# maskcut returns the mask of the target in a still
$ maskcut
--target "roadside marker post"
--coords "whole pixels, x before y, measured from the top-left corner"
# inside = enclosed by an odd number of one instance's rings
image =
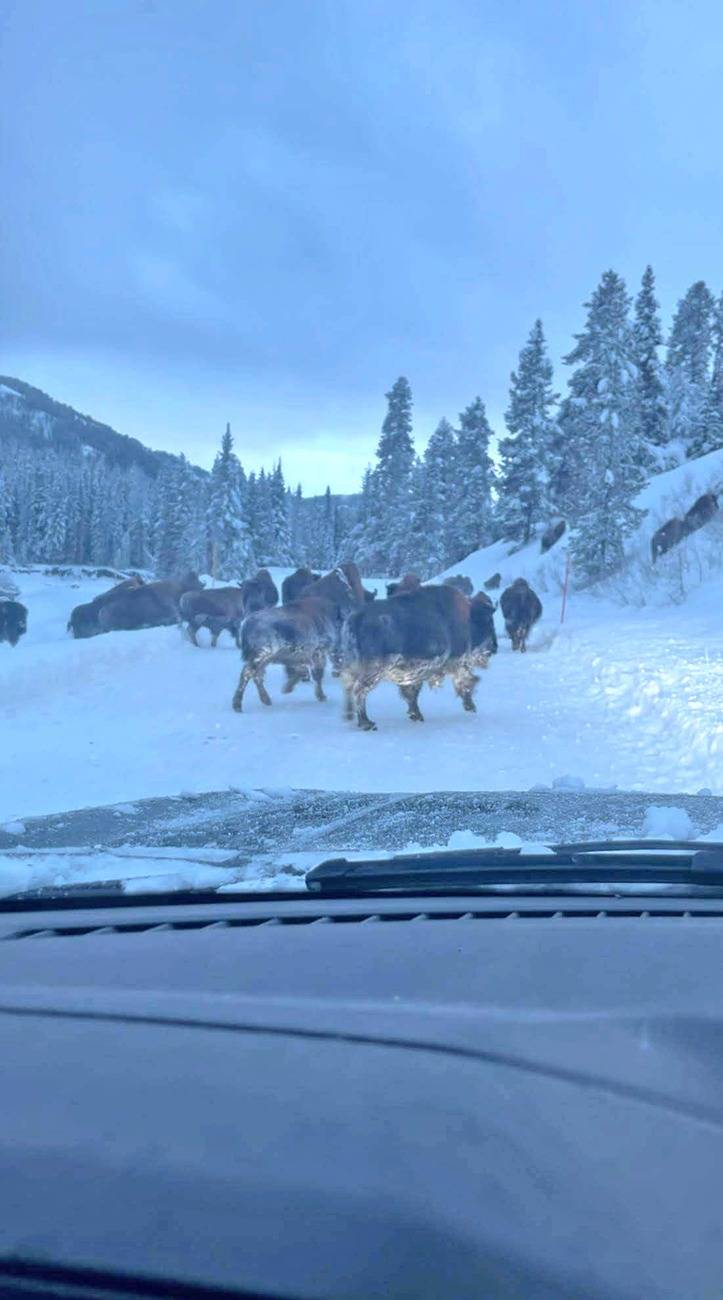
[[[568,549],[566,556],[565,571],[564,578],[561,611],[560,620],[560,624],[564,623],[568,595],[570,571],[570,553]]]

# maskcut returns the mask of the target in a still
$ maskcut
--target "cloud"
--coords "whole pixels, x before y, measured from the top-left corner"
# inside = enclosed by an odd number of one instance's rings
[[[196,327],[218,329],[234,327],[235,314],[230,303],[222,301],[216,294],[195,280],[180,264],[169,257],[148,251],[139,251],[131,255],[129,269],[135,285],[145,302],[162,315],[174,318],[187,318]]]

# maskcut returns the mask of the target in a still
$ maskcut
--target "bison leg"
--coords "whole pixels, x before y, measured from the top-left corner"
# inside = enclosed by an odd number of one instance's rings
[[[408,715],[409,719],[413,721],[425,721],[419,708],[418,701],[421,688],[421,683],[417,685],[400,686],[400,692],[407,705]]]
[[[323,703],[327,698],[323,690],[323,678],[325,666],[325,657],[323,653],[315,653],[312,659],[311,670],[311,675],[314,682],[316,700]]]
[[[377,726],[368,716],[366,708],[366,699],[369,691],[373,683],[363,680],[355,682],[353,689],[353,698],[356,712],[357,724],[361,729],[368,730],[376,730]]]
[[[473,692],[478,680],[477,676],[469,671],[467,668],[463,668],[452,674],[452,679],[455,692],[462,701],[463,707],[465,711],[476,712],[476,707],[473,697]]]
[[[272,705],[272,700],[265,686],[264,677],[266,665],[263,663],[256,666],[253,672],[253,678],[261,703],[267,706]]]
[[[185,629],[188,638],[192,644],[198,647],[198,642],[196,634],[196,629],[192,622],[188,622]]]
[[[351,721],[354,716],[354,711],[352,689],[345,684],[344,689],[344,694],[343,715],[346,720]]]
[[[264,673],[267,660],[253,664],[245,664],[240,676],[239,682],[232,703],[233,709],[238,712],[242,712],[243,698],[248,682],[253,680],[257,688],[260,700],[265,705],[271,705],[272,702],[264,683]]]
[[[285,665],[284,669],[285,673],[285,680],[282,689],[282,693],[286,694],[291,693],[299,681],[308,680],[308,677],[289,665]]]
[[[237,688],[233,697],[232,704],[234,711],[238,712],[242,712],[243,702],[243,697],[247,686],[253,675],[253,671],[249,664],[245,664],[242,670]]]
[[[216,648],[217,646],[220,634],[220,629],[212,630],[211,641],[211,648]]]

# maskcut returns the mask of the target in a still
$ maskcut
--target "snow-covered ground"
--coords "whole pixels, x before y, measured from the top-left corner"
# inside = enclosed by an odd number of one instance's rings
[[[250,687],[243,716],[232,713],[231,699],[239,670],[239,653],[226,637],[215,651],[194,648],[172,627],[73,641],[65,631],[70,608],[103,590],[109,582],[22,574],[16,577],[29,612],[29,632],[15,650],[0,644],[0,824],[39,814],[168,794],[262,787],[374,791],[484,790],[527,789],[541,785],[608,787],[656,792],[723,791],[723,581],[707,583],[682,607],[631,609],[598,597],[572,595],[564,627],[560,627],[560,593],[544,591],[545,613],[526,656],[513,655],[502,635],[499,652],[477,689],[477,715],[466,715],[449,687],[422,693],[423,726],[410,723],[395,689],[385,685],[370,696],[369,711],[379,725],[378,733],[363,733],[342,719],[339,683],[328,680],[328,703],[318,705],[308,685],[282,697],[280,671],[268,674],[274,707],[264,708]],[[454,567],[481,580],[472,561]],[[505,579],[521,571],[510,556]]]

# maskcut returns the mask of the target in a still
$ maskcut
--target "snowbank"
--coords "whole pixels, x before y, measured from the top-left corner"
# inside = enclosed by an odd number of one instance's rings
[[[458,574],[464,574],[470,578],[476,590],[483,588],[486,581],[499,572],[501,579],[499,586],[490,593],[493,597],[518,577],[525,577],[538,592],[560,593],[563,587],[566,559],[566,540],[564,535],[545,555],[541,553],[539,536],[532,539],[527,546],[522,547],[507,540],[500,540],[488,546],[475,551],[443,572],[436,581]]]
[[[655,475],[636,497],[636,504],[647,513],[626,547],[626,561],[622,571],[600,586],[599,595],[635,607],[681,604],[703,587],[710,591],[709,609],[723,608],[723,508],[709,523],[689,536],[653,564],[650,547],[651,538],[660,525],[675,516],[682,517],[700,496],[710,491],[723,494],[723,453],[722,449]],[[567,533],[546,553],[542,555],[539,535],[523,547],[504,539],[475,551],[440,575],[442,579],[457,573],[467,574],[478,590],[493,574],[500,573],[500,591],[517,577],[525,577],[539,593],[559,594],[563,586],[567,556]],[[574,565],[569,582],[575,587]]]

